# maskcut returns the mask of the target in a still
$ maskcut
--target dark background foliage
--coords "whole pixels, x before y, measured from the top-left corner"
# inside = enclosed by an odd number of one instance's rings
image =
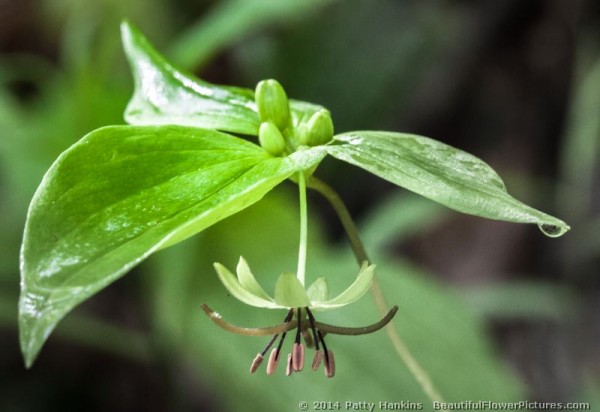
[[[251,87],[261,78],[278,78],[292,97],[319,103],[331,109],[337,131],[366,129],[403,131],[429,136],[477,155],[498,170],[513,195],[570,223],[573,230],[561,239],[547,239],[534,227],[490,221],[439,210],[366,173],[327,159],[317,173],[338,189],[358,221],[368,222],[366,239],[386,235],[381,249],[392,259],[418,266],[419,278],[456,297],[482,321],[482,338],[523,386],[523,398],[546,401],[590,401],[600,406],[597,384],[600,376],[600,290],[597,272],[600,248],[599,180],[600,120],[600,12],[595,0],[475,1],[314,0],[301,2],[246,0],[217,1],[67,0],[0,0],[0,251],[0,409],[6,411],[79,410],[223,410],[227,397],[245,397],[244,391],[274,391],[268,387],[239,386],[233,394],[227,383],[215,380],[209,362],[185,345],[172,345],[173,336],[186,336],[189,325],[165,310],[178,303],[177,286],[162,283],[178,274],[177,259],[163,252],[83,305],[55,331],[32,370],[24,370],[17,339],[18,253],[27,205],[45,170],[61,151],[98,126],[123,123],[122,113],[133,87],[119,42],[118,22],[125,16],[137,24],[169,59],[211,82]],[[212,250],[225,257],[224,246],[254,234],[252,223],[245,233],[242,217],[178,248],[179,253],[197,254]],[[311,193],[312,220],[321,225],[320,242],[327,248],[344,247],[343,232],[327,203]],[[294,190],[290,185],[261,207],[270,214],[286,206],[295,217]],[[265,234],[256,248],[264,260],[275,260],[280,245]],[[210,272],[200,290],[219,290]],[[402,232],[391,234],[388,219],[397,220]],[[195,297],[198,304],[212,294],[197,290]],[[204,323],[206,338],[221,332]],[[254,353],[254,346],[238,356],[242,363]],[[402,208],[390,202],[401,191]],[[212,355],[220,359],[233,354],[223,350]],[[283,400],[267,393],[265,397],[281,404]],[[247,374],[245,362],[238,374]],[[277,235],[284,228],[269,228]],[[293,403],[281,408],[296,410]]]

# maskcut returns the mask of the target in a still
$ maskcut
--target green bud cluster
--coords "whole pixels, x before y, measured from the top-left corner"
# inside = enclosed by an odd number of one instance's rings
[[[288,97],[280,83],[272,79],[260,81],[256,87],[255,96],[259,117],[262,122],[272,122],[281,131],[285,130],[290,125],[290,113]]]
[[[334,132],[333,123],[329,111],[323,109],[314,113],[301,131],[300,136],[300,140],[301,144],[309,146],[316,146],[325,144],[332,140]]]
[[[267,151],[273,155],[277,156],[281,154],[285,149],[285,141],[283,135],[274,123],[268,121],[261,123],[258,136],[260,145]]]
[[[280,155],[284,152],[286,145],[283,133],[291,124],[291,120],[288,97],[280,83],[272,79],[260,81],[255,89],[255,99],[259,116],[261,123],[259,130],[259,142],[261,146],[271,154],[276,156]]]
[[[323,109],[313,113],[311,117],[296,130],[292,125],[289,101],[285,91],[279,82],[269,78],[258,83],[255,92],[255,100],[259,117],[261,123],[258,136],[260,144],[265,150],[275,156],[282,155],[287,149],[293,151],[298,145],[309,146],[317,146],[325,144],[332,140],[334,132],[333,123],[329,111]]]

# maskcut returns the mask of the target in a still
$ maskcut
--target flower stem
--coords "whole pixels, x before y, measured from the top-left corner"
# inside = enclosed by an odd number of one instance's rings
[[[311,176],[308,182],[307,186],[323,195],[329,202],[337,214],[344,228],[359,266],[360,267],[363,261],[370,261],[359,235],[358,230],[350,214],[341,198],[329,185],[315,177]],[[390,322],[385,328],[389,339],[401,360],[407,367],[415,379],[419,384],[425,393],[432,401],[443,402],[443,398],[436,388],[428,374],[421,366],[414,357],[396,329],[394,323]],[[374,301],[380,314],[384,315],[387,311],[388,306],[385,300],[384,294],[378,281],[374,278],[371,290]]]
[[[298,259],[297,277],[303,286],[305,283],[305,275],[307,251],[307,212],[306,189],[306,179],[303,172],[299,172],[298,175],[299,197],[300,205],[300,235]]]

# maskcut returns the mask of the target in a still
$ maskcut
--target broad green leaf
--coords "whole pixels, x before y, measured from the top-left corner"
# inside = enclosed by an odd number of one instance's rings
[[[298,152],[285,158],[274,158],[258,146],[239,138],[215,131],[175,126],[149,127],[115,126],[99,129],[89,134],[61,155],[46,174],[31,203],[26,224],[21,254],[22,287],[20,305],[20,334],[22,350],[28,365],[32,363],[43,343],[60,319],[75,306],[125,273],[153,252],[176,243],[260,200],[272,188],[298,170],[314,167],[325,154],[318,148]]]
[[[328,153],[337,158],[362,168],[380,177],[430,199],[461,212],[493,219],[524,223],[536,223],[547,236],[560,236],[570,229],[565,222],[528,206],[508,194],[502,180],[492,168],[476,157],[443,143],[421,136],[390,132],[368,131],[355,131],[334,136],[337,143],[327,146]]]
[[[303,286],[294,273],[283,273],[279,278],[276,284],[274,298],[275,296],[275,302],[281,306],[290,308],[305,307],[310,306],[310,301]]]
[[[174,124],[199,127],[252,135],[257,135],[260,123],[252,89],[213,85],[176,69],[159,54],[137,28],[125,21],[121,27],[123,45],[131,66],[135,83],[135,92],[125,111],[125,119],[128,123],[136,125],[155,125]],[[307,103],[290,100],[293,121],[297,123],[323,107]]]

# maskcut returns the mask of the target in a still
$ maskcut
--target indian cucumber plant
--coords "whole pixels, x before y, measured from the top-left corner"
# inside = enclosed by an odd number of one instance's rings
[[[431,398],[439,398],[425,371],[421,370],[390,322],[396,313],[396,307],[388,307],[375,277],[376,265],[369,260],[350,214],[336,191],[316,176],[317,166],[328,156],[350,164],[457,211],[486,218],[538,225],[544,234],[555,238],[570,229],[565,222],[528,206],[509,195],[502,180],[493,169],[477,157],[427,137],[388,131],[354,131],[335,134],[330,111],[319,105],[291,99],[276,80],[262,80],[254,90],[209,84],[173,67],[150,44],[136,27],[126,22],[121,27],[123,44],[135,78],[135,91],[124,113],[128,125],[108,126],[91,132],[60,155],[45,175],[30,204],[21,251],[21,295],[19,305],[20,342],[26,365],[30,367],[55,326],[70,310],[117,279],[153,253],[173,245],[250,206],[282,182],[292,181],[299,189],[300,236],[297,268],[283,268],[272,295],[265,291],[242,256],[234,274],[220,263],[215,263],[216,274],[230,294],[249,306],[284,310],[283,323],[271,327],[251,328],[231,325],[206,304],[201,306],[210,319],[228,331],[248,335],[272,337],[250,365],[254,373],[267,356],[266,373],[274,373],[280,359],[286,333],[294,333],[291,350],[285,361],[287,375],[304,368],[304,347],[314,347],[313,370],[323,364],[326,377],[335,376],[334,349],[326,344],[325,336],[335,334],[350,335],[371,333],[387,325],[386,332],[400,356]],[[326,278],[313,279],[305,271],[307,256],[307,188],[319,192],[331,203],[342,223],[356,257],[358,274],[347,273],[348,288],[334,298],[330,297]],[[314,317],[318,311],[342,308],[362,297],[370,289],[383,318],[370,325],[346,327],[323,324]]]

